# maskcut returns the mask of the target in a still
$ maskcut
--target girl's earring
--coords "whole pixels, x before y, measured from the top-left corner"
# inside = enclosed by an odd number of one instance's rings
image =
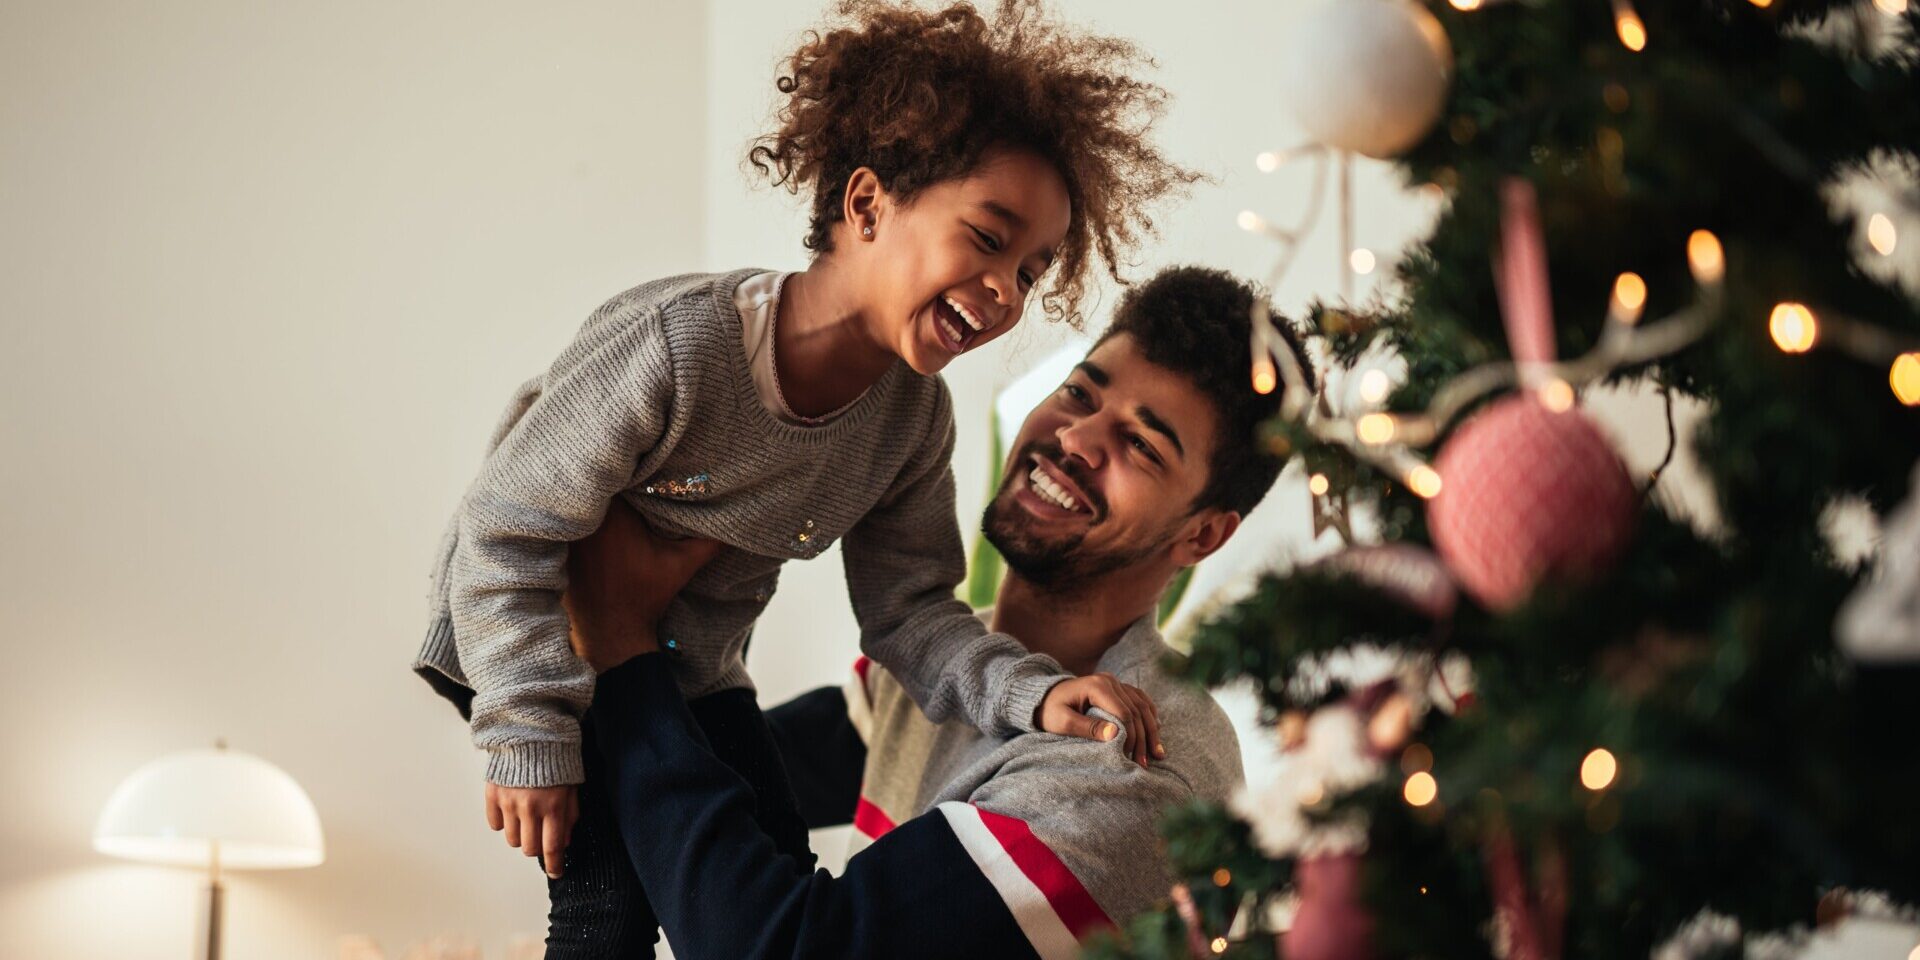
[[[869,225],[862,228],[862,235],[867,238],[871,238],[873,235],[873,229],[871,225]]]

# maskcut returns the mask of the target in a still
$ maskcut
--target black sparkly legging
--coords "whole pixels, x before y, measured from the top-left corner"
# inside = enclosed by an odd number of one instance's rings
[[[550,960],[627,960],[653,957],[659,926],[628,857],[606,794],[606,777],[596,740],[598,734],[591,709],[582,721],[585,780],[579,791],[580,817],[573,830],[561,879],[548,881],[550,907],[546,957]],[[779,849],[809,867],[814,863],[803,821],[775,742],[751,690],[730,690],[689,701],[689,708],[716,755],[749,783],[755,792],[755,818]],[[674,823],[661,822],[658,829],[674,830]]]

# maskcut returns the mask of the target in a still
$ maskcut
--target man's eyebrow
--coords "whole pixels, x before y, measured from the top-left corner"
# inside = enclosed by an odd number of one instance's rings
[[[1076,365],[1075,369],[1083,374],[1096,385],[1103,388],[1109,385],[1110,377],[1105,370],[1090,361],[1083,361]]]
[[[1184,461],[1184,448],[1176,431],[1149,408],[1144,405],[1140,405],[1135,408],[1135,413],[1148,428],[1164,435],[1173,446],[1180,458]]]

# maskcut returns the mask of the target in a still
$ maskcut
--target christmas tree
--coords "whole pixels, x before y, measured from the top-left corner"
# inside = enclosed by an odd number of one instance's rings
[[[1178,670],[1200,684],[1252,681],[1286,755],[1282,776],[1229,809],[1200,805],[1171,812],[1163,828],[1179,882],[1166,905],[1089,948],[1090,957],[1484,958],[1743,956],[1849,914],[1901,914],[1920,901],[1920,752],[1912,732],[1920,697],[1920,505],[1920,474],[1920,306],[1895,271],[1896,225],[1915,216],[1920,119],[1920,17],[1899,0],[1650,0],[1414,3],[1409,0],[1335,0],[1310,26],[1320,79],[1378,99],[1383,122],[1302,117],[1325,148],[1389,158],[1409,185],[1446,198],[1430,234],[1403,258],[1384,301],[1319,303],[1298,319],[1320,356],[1295,358],[1263,334],[1250,388],[1299,391],[1298,363],[1321,362],[1333,383],[1391,351],[1405,367],[1398,387],[1360,382],[1373,408],[1299,393],[1257,441],[1303,461],[1326,517],[1369,516],[1382,544],[1357,544],[1327,562],[1264,576],[1249,596],[1201,624]],[[1690,446],[1712,488],[1711,520],[1679,516],[1656,471],[1631,475],[1579,406],[1590,390],[1621,385],[1706,404]],[[1865,502],[1885,524],[1877,558],[1852,564],[1835,549],[1823,520],[1840,501]],[[1397,87],[1428,60],[1439,70],[1429,109]],[[1391,32],[1417,39],[1420,57],[1380,56]]]

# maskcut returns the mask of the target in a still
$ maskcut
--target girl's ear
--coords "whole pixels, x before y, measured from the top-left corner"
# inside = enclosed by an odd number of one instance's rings
[[[843,198],[843,218],[858,239],[868,241],[874,240],[882,210],[886,204],[887,194],[876,172],[867,167],[859,167],[849,178]]]

